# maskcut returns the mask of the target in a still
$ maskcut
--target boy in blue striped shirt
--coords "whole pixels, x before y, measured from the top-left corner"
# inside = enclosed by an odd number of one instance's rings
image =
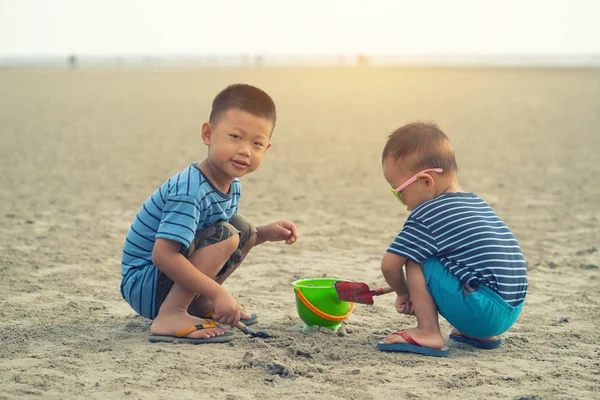
[[[177,341],[195,344],[230,341],[232,333],[217,326],[214,321],[234,327],[239,321],[249,324],[256,322],[256,315],[241,310],[232,296],[221,285],[242,262],[252,247],[267,241],[284,241],[290,245],[298,239],[299,233],[295,225],[287,221],[280,221],[256,228],[238,213],[241,190],[239,178],[257,169],[270,145],[270,138],[276,122],[276,107],[270,96],[258,88],[243,84],[235,84],[226,88],[215,97],[209,119],[202,127],[202,140],[208,147],[208,156],[202,161],[188,166],[168,180],[147,199],[137,214],[128,232],[123,249],[121,294],[137,313],[152,320],[150,342],[170,342]]]
[[[388,249],[381,264],[384,277],[397,294],[395,305],[397,312],[416,316],[417,327],[391,333],[378,346],[379,350],[414,352],[427,355],[444,356],[448,354],[438,323],[438,311],[454,328],[450,335],[451,339],[485,349],[495,348],[501,344],[500,334],[508,330],[519,316],[527,290],[526,264],[520,248],[513,234],[486,202],[473,193],[465,193],[460,189],[457,178],[457,166],[453,149],[446,135],[435,124],[413,123],[400,128],[390,135],[382,154],[383,173],[395,196],[411,212],[402,229]]]

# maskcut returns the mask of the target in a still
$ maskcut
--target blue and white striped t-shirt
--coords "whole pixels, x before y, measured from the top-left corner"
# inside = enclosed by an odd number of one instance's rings
[[[156,313],[154,302],[156,278],[158,271],[152,264],[152,253],[156,239],[161,238],[181,243],[183,251],[188,249],[196,232],[212,225],[218,221],[227,221],[237,212],[241,193],[241,185],[237,178],[233,181],[227,194],[220,192],[202,172],[196,164],[192,164],[168,180],[147,199],[138,212],[127,234],[122,255],[122,275],[121,292],[123,296],[139,314],[152,319]]]
[[[523,254],[514,235],[487,203],[476,195],[471,193],[446,193],[421,204],[411,212],[403,228],[387,251],[402,256],[420,264],[431,255],[439,258],[442,264],[465,285],[472,284],[474,280],[498,293],[506,302],[513,306],[520,304],[525,298],[528,285],[526,274],[526,266]]]

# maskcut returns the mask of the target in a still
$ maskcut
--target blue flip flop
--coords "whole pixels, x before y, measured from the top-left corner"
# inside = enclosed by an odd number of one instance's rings
[[[252,325],[258,322],[258,318],[256,314],[255,313],[251,313],[250,316],[250,318],[246,319],[240,319],[240,323],[241,322],[245,325]]]
[[[469,338],[463,335],[449,334],[449,338],[453,340],[461,343],[468,344],[474,347],[481,349],[487,349],[485,350],[493,349],[499,347],[502,343],[502,339],[500,338],[494,341],[486,341],[473,338]]]
[[[447,357],[449,353],[447,346],[439,349],[424,347],[417,342],[404,330],[397,332],[392,332],[402,337],[407,343],[396,343],[392,344],[378,343],[377,347],[380,351],[399,352],[409,352],[428,356]]]

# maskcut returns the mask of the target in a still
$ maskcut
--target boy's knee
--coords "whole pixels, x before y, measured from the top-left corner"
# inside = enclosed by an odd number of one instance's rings
[[[239,214],[234,214],[231,218],[229,222],[232,226],[240,232],[241,241],[244,246],[248,243],[252,243],[252,247],[256,241],[256,229],[254,225],[247,219],[243,216]]]
[[[223,249],[231,255],[239,245],[240,241],[240,236],[238,230],[228,222],[220,221],[196,233],[193,243],[189,247],[187,255],[188,258],[198,250],[207,247],[215,245]]]
[[[224,251],[230,254],[232,254],[238,247],[240,243],[240,235],[238,234],[233,234],[232,236],[222,242],[222,245],[226,247]]]
[[[244,247],[250,248],[250,249],[255,246],[256,241],[257,237],[256,232],[255,230],[254,232],[248,239]]]

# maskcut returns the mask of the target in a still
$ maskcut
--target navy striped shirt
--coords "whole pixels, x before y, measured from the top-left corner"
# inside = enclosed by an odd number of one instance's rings
[[[525,298],[528,286],[526,274],[526,266],[523,254],[514,235],[487,203],[476,195],[471,193],[445,193],[432,200],[423,203],[411,212],[403,228],[387,251],[407,258],[420,264],[429,257],[436,256],[445,267],[465,285],[483,284],[497,293],[508,303],[513,306],[520,304]]]
[[[156,279],[158,271],[152,264],[152,253],[156,239],[160,238],[167,239],[180,243],[183,251],[189,248],[196,232],[214,224],[218,221],[227,221],[237,212],[242,186],[237,178],[233,181],[227,194],[218,190],[196,165],[192,164],[168,180],[147,199],[138,212],[127,234],[122,255],[122,275],[121,292],[124,297],[140,315],[150,318],[155,317],[154,300]]]

